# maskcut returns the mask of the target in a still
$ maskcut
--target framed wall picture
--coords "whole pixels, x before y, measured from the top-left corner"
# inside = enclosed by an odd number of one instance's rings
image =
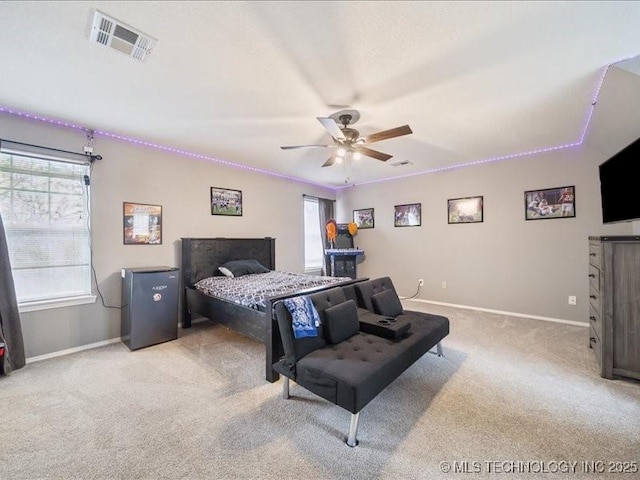
[[[478,223],[483,222],[483,196],[477,196],[473,197],[469,197],[452,199],[448,199],[448,224],[473,223]]]
[[[357,225],[358,229],[367,229],[374,228],[375,221],[374,216],[374,208],[367,208],[363,209],[353,210],[353,222]]]
[[[157,245],[162,244],[162,206],[136,203],[130,202],[123,202],[123,243],[126,245]]]
[[[243,206],[242,201],[242,192],[239,190],[227,189],[225,188],[211,187],[211,215],[238,216],[242,216],[242,210]]]
[[[406,227],[421,226],[421,203],[410,204],[398,205],[394,206],[394,227]]]
[[[576,216],[575,195],[575,186],[566,186],[553,188],[524,191],[525,212],[525,220],[536,220],[558,218],[570,218]]]

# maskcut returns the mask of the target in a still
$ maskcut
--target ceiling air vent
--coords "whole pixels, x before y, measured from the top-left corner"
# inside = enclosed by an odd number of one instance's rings
[[[393,163],[390,164],[391,166],[396,167],[404,166],[408,165],[412,165],[412,162],[408,160],[402,160],[404,161],[400,161]]]
[[[128,55],[133,58],[143,62],[147,60],[155,45],[157,40],[139,31],[134,29],[123,23],[96,10],[90,34],[90,41],[110,47]]]

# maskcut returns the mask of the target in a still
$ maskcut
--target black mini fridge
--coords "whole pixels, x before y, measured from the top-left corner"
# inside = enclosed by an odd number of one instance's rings
[[[122,298],[123,306],[121,312],[121,340],[130,350],[134,350],[172,340],[177,338],[179,315],[179,269],[170,267],[146,267],[142,268],[128,268],[122,269]]]

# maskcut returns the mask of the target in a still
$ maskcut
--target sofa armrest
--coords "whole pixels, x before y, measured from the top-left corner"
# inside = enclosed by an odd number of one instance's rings
[[[386,317],[378,314],[369,313],[359,317],[360,327],[360,331],[371,334],[390,339],[398,339],[407,335],[411,327],[411,322],[404,319],[398,319],[390,317]]]

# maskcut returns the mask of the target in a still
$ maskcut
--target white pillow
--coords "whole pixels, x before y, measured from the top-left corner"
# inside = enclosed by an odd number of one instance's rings
[[[219,267],[219,271],[224,275],[227,277],[232,278],[234,278],[234,275],[228,268],[224,267]]]

